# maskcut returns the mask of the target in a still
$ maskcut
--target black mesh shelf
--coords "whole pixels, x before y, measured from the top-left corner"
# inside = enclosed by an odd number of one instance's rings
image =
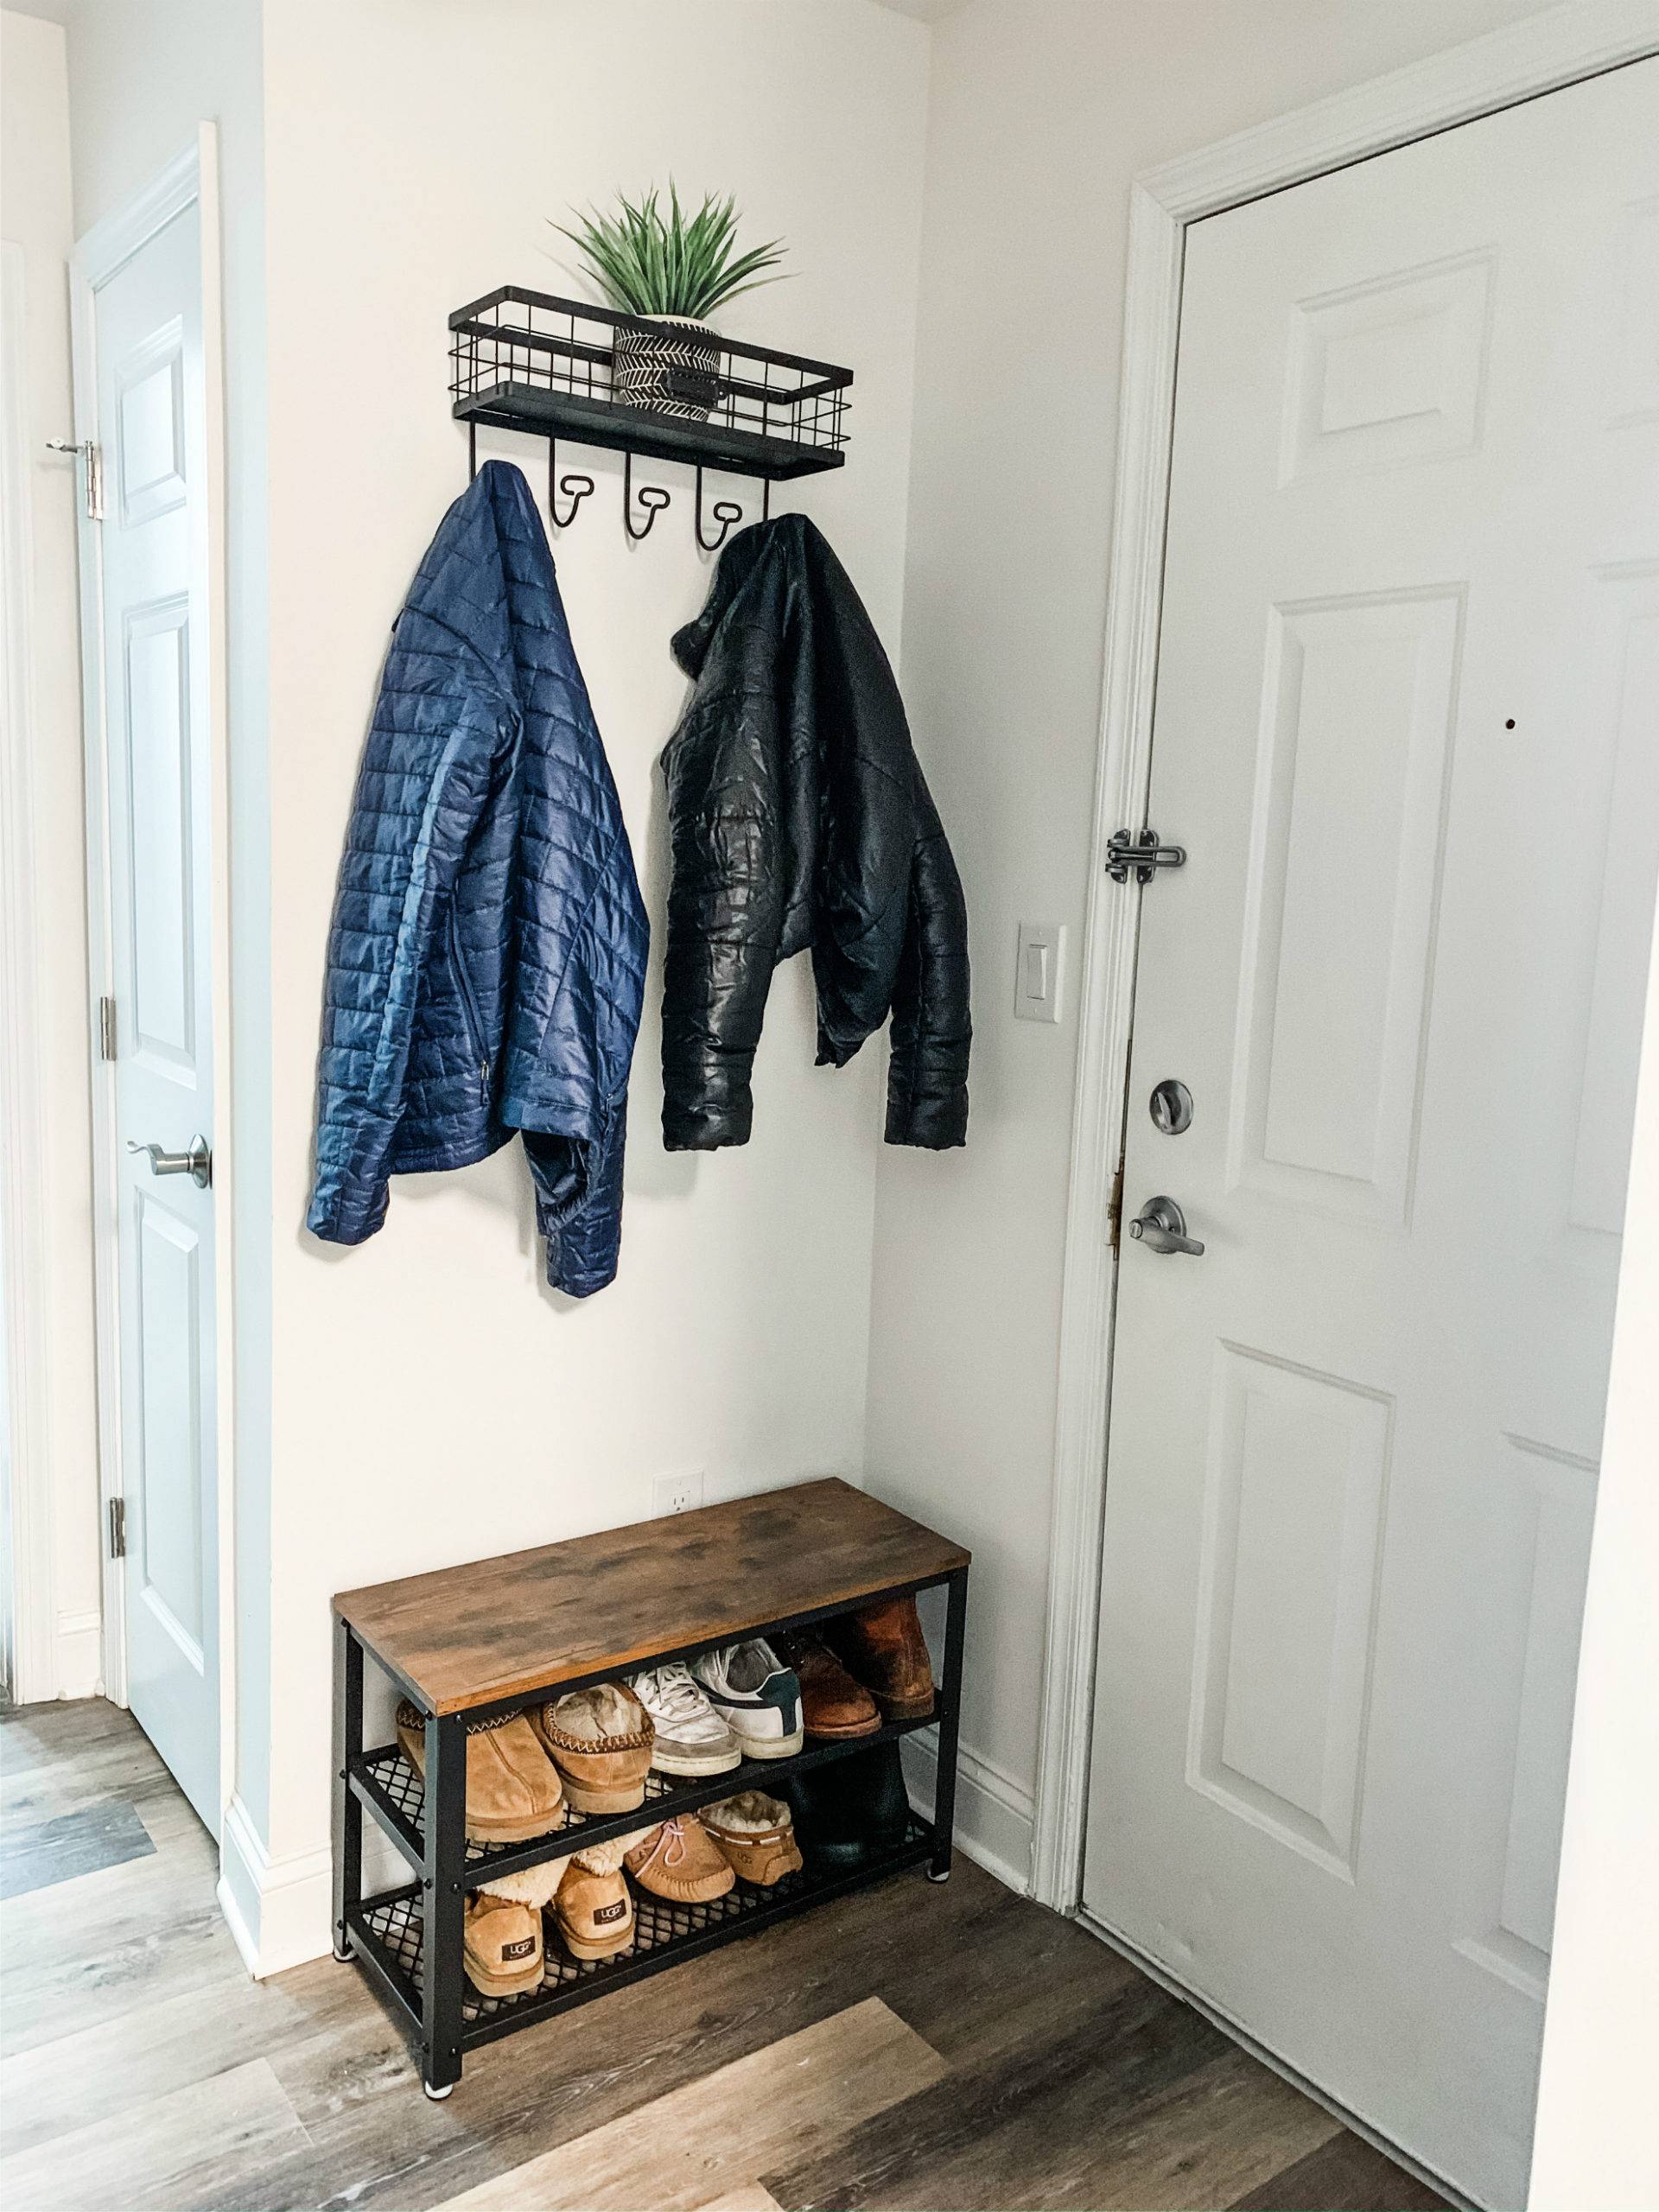
[[[558,1830],[527,1843],[493,1846],[467,1841],[465,1849],[465,1887],[565,1854],[580,1844],[600,1841],[751,1789],[773,1793],[789,1774],[894,1739],[933,1724],[931,1719],[890,1724],[865,1736],[832,1743],[812,1743],[802,1752],[785,1760],[748,1761],[726,1773],[694,1778],[665,1776],[653,1770],[646,1776],[643,1806],[623,1815],[587,1815],[567,1805],[565,1821]],[[353,1765],[353,1785],[415,1867],[423,1864],[424,1785],[419,1773],[396,1745],[366,1753]]]
[[[613,396],[613,356],[617,331],[660,329],[651,321],[574,300],[507,285],[458,309],[450,315],[453,413],[461,419],[777,481],[843,465],[851,371],[829,363],[721,339],[713,404],[705,419],[688,420],[620,402]]]
[[[903,1844],[853,1870],[805,1869],[765,1890],[740,1881],[724,1897],[703,1904],[671,1904],[630,1886],[635,1910],[635,1936],[626,1949],[605,1961],[577,1961],[564,1950],[549,1916],[543,1919],[547,1960],[543,1980],[537,1988],[505,1999],[486,1996],[464,1981],[461,2011],[462,2047],[470,2047],[645,1976],[731,1937],[777,1922],[835,1895],[861,1888],[924,1861],[933,1849],[933,1831],[912,1814]],[[423,1927],[420,1891],[414,1886],[368,1903],[351,1915],[353,1934],[412,2019],[419,2023]]]

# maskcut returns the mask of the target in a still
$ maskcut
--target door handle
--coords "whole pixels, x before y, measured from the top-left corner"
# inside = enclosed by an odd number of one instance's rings
[[[1128,1224],[1129,1236],[1146,1244],[1149,1249],[1161,1255],[1179,1253],[1198,1257],[1206,1249],[1203,1242],[1187,1236],[1185,1214],[1179,1204],[1167,1196],[1159,1195],[1148,1199],[1141,1214]]]
[[[157,1144],[127,1141],[129,1154],[148,1154],[151,1174],[157,1176],[188,1174],[200,1188],[207,1189],[212,1182],[212,1151],[206,1138],[199,1134],[193,1138],[188,1151],[168,1154]]]

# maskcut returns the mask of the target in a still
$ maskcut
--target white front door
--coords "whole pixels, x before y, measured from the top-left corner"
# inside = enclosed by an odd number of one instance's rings
[[[200,242],[198,209],[193,202],[93,289],[91,340],[105,519],[94,527],[101,575],[101,678],[109,948],[115,1027],[116,1328],[119,1484],[124,1517],[124,1609],[127,1701],[203,1820],[216,1834],[220,1814],[215,1431],[213,1196],[179,1160],[213,1138],[208,708]]]
[[[1659,63],[1641,63],[1198,223],[1187,234],[1149,823],[1191,855],[1143,896],[1123,1184],[1125,1226],[1160,1194],[1178,1201],[1201,1257],[1124,1238],[1120,1268],[1084,1898],[1088,1910],[1382,2133],[1484,2202],[1514,2207],[1524,2195],[1586,1550],[1592,1513],[1645,973],[1659,865]],[[1167,1134],[1148,1108],[1166,1078],[1191,1091],[1191,1127]]]

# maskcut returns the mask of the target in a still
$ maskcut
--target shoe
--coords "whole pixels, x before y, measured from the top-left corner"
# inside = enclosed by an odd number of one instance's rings
[[[671,1819],[644,1835],[626,1854],[624,1865],[636,1884],[651,1894],[677,1903],[707,1903],[722,1896],[734,1886],[734,1871],[694,1813]]]
[[[787,1875],[801,1872],[803,1860],[796,1841],[790,1805],[758,1790],[748,1790],[702,1809],[700,1818],[709,1835],[737,1876],[754,1885],[771,1888]]]
[[[632,1675],[628,1684],[650,1716],[656,1732],[652,1754],[652,1766],[663,1773],[696,1777],[728,1771],[740,1764],[743,1754],[731,1730],[683,1664],[672,1663]]]
[[[747,1758],[775,1759],[791,1756],[804,1748],[800,1687],[797,1676],[781,1664],[772,1649],[762,1638],[751,1638],[700,1657],[691,1662],[691,1674],[729,1727]]]
[[[654,1730],[651,1717],[632,1691],[620,1683],[602,1682],[530,1710],[530,1719],[537,1738],[556,1765],[570,1804],[583,1814],[598,1815],[631,1810],[644,1802],[645,1780],[652,1762]]]
[[[632,1945],[635,1933],[634,1906],[620,1867],[627,1851],[642,1840],[639,1833],[583,1848],[565,1863],[550,1909],[564,1948],[578,1961],[596,1961],[614,1955]]]
[[[780,1656],[799,1680],[804,1733],[810,1737],[830,1741],[874,1733],[881,1726],[881,1717],[869,1692],[858,1683],[817,1636],[800,1634],[779,1638],[777,1648]]]
[[[893,1740],[792,1777],[783,1785],[809,1860],[830,1872],[859,1867],[901,1847],[908,1833],[910,1808],[903,1780],[899,1743]]]
[[[467,1979],[480,1993],[494,1999],[518,1994],[538,1986],[543,1975],[543,1955],[541,1915],[523,1903],[512,1902],[481,1891],[466,1898],[463,1916],[463,1966]]]
[[[486,1846],[527,1841],[560,1828],[567,1816],[560,1780],[525,1716],[515,1713],[498,1724],[467,1732],[464,1830],[468,1840]],[[424,1724],[416,1707],[405,1700],[397,1705],[395,1725],[397,1742],[404,1758],[424,1779]]]
[[[872,1692],[886,1720],[925,1719],[934,1711],[935,1697],[931,1662],[913,1598],[901,1598],[836,1618],[823,1624],[823,1638],[854,1676]]]

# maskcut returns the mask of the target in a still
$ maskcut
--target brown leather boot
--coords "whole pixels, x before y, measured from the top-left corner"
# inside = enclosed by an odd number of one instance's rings
[[[465,1832],[469,1840],[487,1846],[526,1841],[559,1828],[567,1816],[559,1777],[524,1715],[515,1713],[494,1726],[467,1732],[465,1794]],[[424,1732],[422,1719],[414,1705],[401,1700],[396,1713],[396,1732],[400,1749],[418,1773],[424,1775]]]
[[[859,1737],[877,1731],[882,1723],[874,1700],[817,1636],[800,1634],[775,1638],[778,1653],[799,1679],[804,1726],[807,1736],[830,1740]]]
[[[639,1889],[673,1903],[707,1903],[723,1895],[734,1886],[734,1872],[695,1814],[686,1814],[664,1822],[642,1837],[626,1854],[626,1868]]]
[[[933,1711],[935,1700],[931,1663],[913,1598],[900,1598],[831,1619],[823,1625],[825,1640],[854,1676],[872,1692],[885,1719],[891,1721],[926,1719]]]

